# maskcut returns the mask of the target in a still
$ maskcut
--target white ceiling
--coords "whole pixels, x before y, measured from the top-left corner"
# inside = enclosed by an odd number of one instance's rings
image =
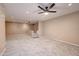
[[[54,6],[55,7],[50,10],[55,10],[58,12],[56,13],[50,13],[47,15],[42,14],[38,14],[38,12],[43,11],[41,10],[37,7],[39,5],[44,6],[42,7],[49,5],[44,3],[44,4],[39,3],[41,4],[37,3],[4,3],[3,6],[4,4],[5,11],[7,18],[11,17],[9,18],[11,19],[6,19],[6,21],[10,21],[21,22],[25,22],[29,21],[33,22],[38,21],[42,21],[46,20],[60,16],[74,12],[79,11],[79,4],[77,3],[73,3],[72,6],[68,6],[68,3],[56,3],[56,5]]]

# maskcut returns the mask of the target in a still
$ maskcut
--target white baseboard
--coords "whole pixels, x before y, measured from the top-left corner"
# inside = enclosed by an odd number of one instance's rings
[[[0,55],[0,56],[4,56],[3,55],[6,50],[6,49],[5,47]]]
[[[75,46],[79,47],[79,45],[74,43],[69,42],[62,40],[57,39],[53,39],[53,40],[58,41],[64,43]],[[49,38],[45,36],[43,36],[49,39],[52,39],[50,38]]]
[[[79,47],[79,45],[74,43],[69,42],[61,40],[54,39],[57,41],[65,43],[71,45]]]

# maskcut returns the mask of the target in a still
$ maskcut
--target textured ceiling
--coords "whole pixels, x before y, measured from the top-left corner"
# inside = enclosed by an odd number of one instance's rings
[[[56,13],[50,13],[47,15],[42,14],[38,14],[38,12],[43,11],[41,10],[36,6],[40,5],[44,7],[48,5],[46,2],[46,4],[44,3],[45,4],[37,3],[4,3],[3,5],[5,9],[6,17],[6,21],[12,21],[19,22],[23,22],[32,21],[30,22],[43,21],[48,20],[52,18],[53,18],[64,15],[74,12],[79,11],[79,4],[77,3],[73,3],[72,6],[68,6],[68,3],[56,3],[56,5],[54,6],[55,7],[50,10],[55,10],[58,12]]]

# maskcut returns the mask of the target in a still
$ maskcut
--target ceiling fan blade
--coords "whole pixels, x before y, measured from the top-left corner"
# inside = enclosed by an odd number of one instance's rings
[[[40,6],[37,7],[39,8],[44,11],[46,10],[44,9]]]
[[[50,9],[54,7],[55,5],[55,3],[54,3],[48,8]]]
[[[39,12],[38,14],[45,13],[43,12]]]
[[[56,11],[55,11],[49,11],[47,12],[56,13]]]

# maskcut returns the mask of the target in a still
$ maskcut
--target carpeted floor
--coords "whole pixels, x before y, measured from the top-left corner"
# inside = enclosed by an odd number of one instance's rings
[[[14,35],[11,35],[7,36],[7,41],[6,50],[4,54],[4,56],[79,56],[79,47],[74,46],[64,43],[59,42],[52,39],[51,41],[51,39],[47,39],[42,37],[38,38],[33,38],[25,34],[18,34]]]

